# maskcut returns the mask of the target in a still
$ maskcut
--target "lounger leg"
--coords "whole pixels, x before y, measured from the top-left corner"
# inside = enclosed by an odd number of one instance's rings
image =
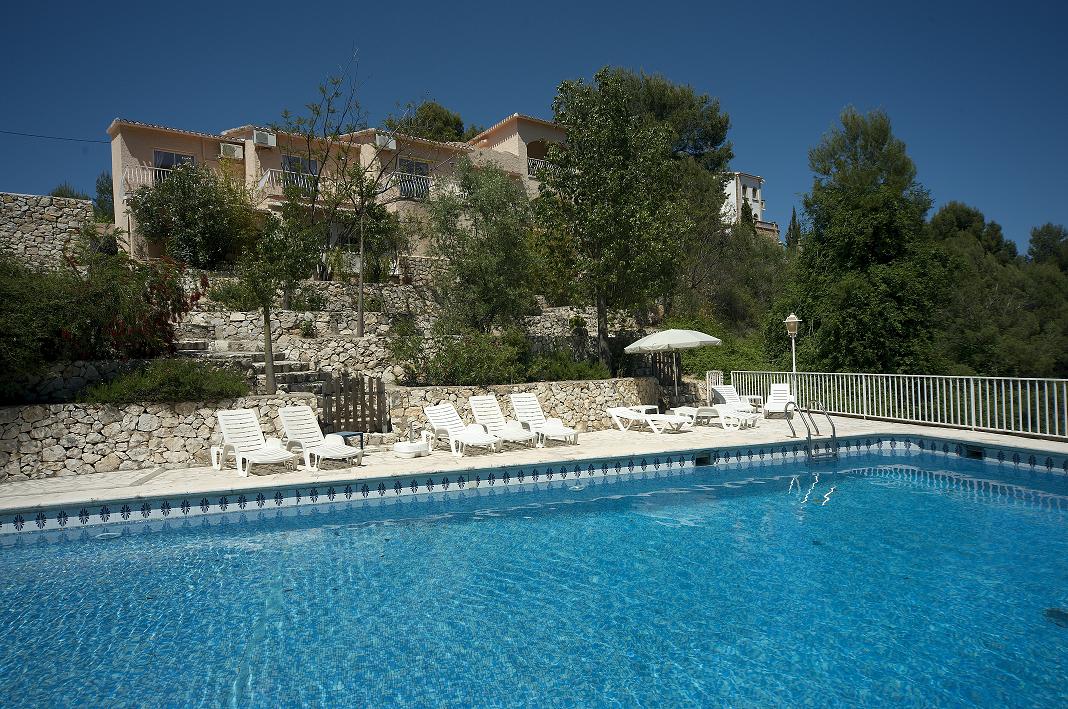
[[[246,459],[242,457],[238,457],[237,460],[238,471],[240,476],[245,477],[249,476],[252,464],[251,461]]]
[[[214,470],[221,470],[222,466],[222,449],[216,445],[210,448],[211,465]]]

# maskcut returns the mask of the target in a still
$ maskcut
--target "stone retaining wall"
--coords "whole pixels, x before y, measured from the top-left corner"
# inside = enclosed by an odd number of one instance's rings
[[[362,338],[350,337],[330,337],[307,339],[292,337],[279,342],[287,360],[306,362],[310,364],[312,369],[328,372],[347,370],[351,373],[369,376],[383,376],[386,382],[396,381],[403,375],[403,368],[391,362],[386,337],[370,335]]]
[[[312,394],[279,394],[275,396],[244,397],[233,400],[206,402],[132,404],[120,406],[76,404],[44,405],[0,408],[0,481],[76,475],[100,472],[203,465],[209,463],[209,447],[218,443],[215,414],[220,409],[257,408],[265,436],[281,436],[281,427],[277,417],[280,406],[295,404],[317,405]]]
[[[405,434],[412,423],[421,426],[425,421],[423,407],[446,401],[452,402],[462,417],[469,422],[473,422],[468,403],[469,396],[490,393],[497,395],[506,417],[514,417],[506,395],[516,392],[533,392],[538,396],[546,416],[561,418],[565,424],[581,431],[602,430],[613,426],[606,412],[607,407],[621,405],[658,404],[659,386],[654,378],[641,377],[586,381],[541,382],[483,387],[393,387],[386,389],[393,431],[400,435]]]
[[[30,403],[57,403],[70,401],[83,387],[100,382],[110,381],[119,375],[146,364],[146,360],[130,360],[124,361],[103,360],[99,361],[78,361],[58,363],[41,374],[14,382],[12,389],[12,401]]]
[[[93,219],[93,203],[86,200],[6,193],[0,193],[0,250],[13,256],[21,263],[36,268],[54,268],[62,265],[65,250],[70,242],[75,240],[83,224]]]
[[[263,341],[263,319],[261,313],[245,311],[190,312],[178,326],[179,339],[239,340]],[[272,312],[272,341],[293,336],[301,336],[303,323],[310,323],[316,337],[355,336],[358,322],[356,314],[335,312],[278,310]],[[365,335],[385,335],[388,331],[391,317],[377,312],[365,312]]]

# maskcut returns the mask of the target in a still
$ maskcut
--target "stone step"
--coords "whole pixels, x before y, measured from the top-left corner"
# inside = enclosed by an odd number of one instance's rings
[[[228,352],[232,351],[243,352],[262,352],[264,347],[262,340],[247,340],[226,339],[222,340],[213,340],[211,344],[211,350],[218,352]]]
[[[318,373],[311,371],[301,371],[297,372],[276,372],[275,377],[276,385],[280,385],[301,384],[313,382],[318,380]],[[259,374],[256,377],[257,386],[261,386],[266,382],[266,375]]]
[[[198,352],[207,351],[209,347],[209,344],[207,340],[182,340],[177,343],[177,350],[182,353],[191,352]]]
[[[310,371],[308,363],[299,361],[279,360],[274,360],[274,370],[276,374],[286,372],[292,373]],[[264,374],[266,367],[266,361],[256,361],[252,364],[257,374]]]

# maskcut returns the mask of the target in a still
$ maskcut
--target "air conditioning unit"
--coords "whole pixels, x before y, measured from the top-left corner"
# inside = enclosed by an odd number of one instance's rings
[[[375,138],[375,146],[381,149],[395,151],[397,148],[395,139],[391,136],[386,134],[376,133]]]
[[[276,134],[268,131],[260,130],[253,130],[253,141],[255,145],[272,148],[277,146]]]
[[[220,152],[219,157],[224,159],[241,160],[243,159],[243,146],[241,145],[229,143],[222,143],[220,146]]]

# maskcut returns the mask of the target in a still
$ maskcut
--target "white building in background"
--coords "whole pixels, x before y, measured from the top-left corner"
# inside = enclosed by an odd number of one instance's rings
[[[779,229],[777,223],[765,220],[765,202],[763,194],[764,178],[743,172],[728,173],[728,178],[724,188],[726,197],[723,207],[724,214],[731,223],[740,223],[743,203],[748,203],[752,212],[758,232],[779,240]]]

